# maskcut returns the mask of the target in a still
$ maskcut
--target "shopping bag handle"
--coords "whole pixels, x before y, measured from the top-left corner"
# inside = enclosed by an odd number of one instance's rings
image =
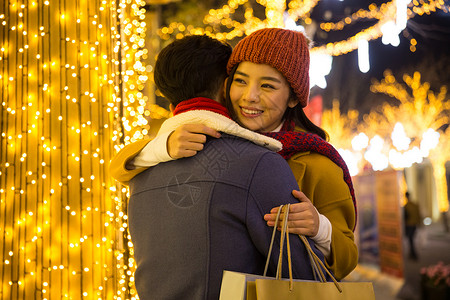
[[[272,253],[273,245],[275,237],[277,226],[279,219],[281,211],[281,208],[284,206],[282,205],[281,205],[278,210],[276,218],[275,223],[272,234],[271,240],[267,257],[264,271],[263,276],[266,276],[267,274],[270,258]]]
[[[284,242],[284,238],[286,237],[288,257],[288,263],[290,284],[289,285],[290,290],[292,290],[292,284],[293,280],[292,273],[292,265],[291,260],[289,239],[288,226],[287,222],[289,214],[290,204],[281,205],[278,210],[272,235],[264,271],[263,276],[266,276],[270,260],[272,254],[273,246],[278,224],[280,217],[282,211],[284,210],[282,227],[280,241],[280,250],[279,257],[277,265],[277,270],[275,278],[277,279],[281,279],[282,269],[282,258]]]
[[[337,281],[333,275],[326,267],[316,254],[315,254],[305,236],[301,235],[299,235],[301,240],[303,241],[308,252],[312,257],[311,264],[315,264],[315,268],[314,266],[313,269],[318,269],[320,274],[319,277],[324,280],[320,280],[323,282],[327,282],[326,281],[325,277],[322,271],[323,268],[330,277],[334,283],[339,292],[342,292],[342,289]]]
[[[288,257],[289,278],[290,282],[289,287],[291,291],[293,284],[292,268],[291,253],[290,249],[288,225],[288,219],[290,207],[290,203],[279,207],[276,218],[269,249],[263,276],[266,276],[270,259],[272,253],[275,236],[277,230],[277,226],[280,218],[281,213],[284,209],[283,215],[283,219],[281,235],[280,242],[280,253],[278,261],[277,268],[276,279],[281,279],[282,269],[282,255],[283,251],[284,239],[286,237],[286,245]],[[323,274],[322,268],[328,274],[334,283],[339,292],[342,292],[342,289],[339,284],[335,278],[319,258],[314,252],[311,247],[307,239],[304,235],[298,235],[305,246],[305,247],[310,258],[310,261],[313,272],[315,278],[322,282],[326,282],[326,278],[324,272]]]

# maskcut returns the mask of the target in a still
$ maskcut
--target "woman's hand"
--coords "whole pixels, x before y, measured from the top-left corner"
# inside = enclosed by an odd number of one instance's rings
[[[319,226],[319,215],[313,204],[311,202],[303,193],[299,191],[293,190],[292,194],[301,202],[299,203],[291,204],[290,207],[288,221],[289,233],[298,234],[313,237],[318,234]],[[271,213],[265,215],[264,218],[267,222],[268,226],[274,227],[275,223],[276,217],[279,207],[275,207],[269,212]],[[279,231],[282,227],[278,227]],[[279,217],[282,218],[282,215]]]
[[[173,159],[177,159],[185,157],[190,157],[195,155],[199,151],[203,150],[203,145],[206,141],[206,135],[208,135],[216,138],[220,138],[220,133],[213,129],[202,124],[185,124],[180,126],[170,134],[167,143],[167,149],[168,153]]]

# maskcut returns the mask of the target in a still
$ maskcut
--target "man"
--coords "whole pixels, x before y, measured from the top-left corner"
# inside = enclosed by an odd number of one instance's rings
[[[154,76],[156,85],[175,108],[173,117],[163,123],[160,134],[170,134],[177,126],[201,119],[207,119],[215,123],[222,134],[220,139],[208,137],[203,150],[193,157],[162,163],[137,175],[129,181],[131,194],[128,212],[130,234],[134,245],[137,269],[135,274],[137,291],[141,299],[218,299],[223,269],[262,275],[271,237],[271,229],[266,224],[264,216],[271,208],[287,203],[299,203],[290,192],[299,188],[285,160],[277,154],[256,144],[277,148],[277,142],[239,127],[230,118],[225,108],[219,103],[226,74],[225,67],[232,50],[229,46],[206,36],[188,36],[171,44],[162,50],[157,59]],[[294,278],[313,279],[311,267],[304,247],[298,237],[292,236],[291,244]],[[277,250],[269,265],[269,276],[275,276]],[[313,246],[317,255],[323,259],[323,255]],[[240,137],[251,139],[254,143]],[[142,144],[135,148],[141,150]]]

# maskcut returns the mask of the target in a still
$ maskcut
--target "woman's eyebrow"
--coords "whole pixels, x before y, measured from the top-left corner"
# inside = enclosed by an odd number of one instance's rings
[[[277,78],[269,76],[264,76],[259,79],[263,80],[267,80],[272,81],[279,83],[282,83],[282,81]],[[236,71],[235,74],[246,77],[249,77],[249,75],[240,71]]]
[[[249,75],[247,75],[247,74],[240,71],[236,71],[235,74],[247,77],[249,77]]]
[[[282,83],[282,81],[277,78],[268,76],[261,77],[262,80],[266,80],[273,81],[278,83]]]

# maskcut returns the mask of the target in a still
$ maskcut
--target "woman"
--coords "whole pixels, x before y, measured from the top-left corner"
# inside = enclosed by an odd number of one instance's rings
[[[297,180],[300,189],[311,201],[319,212],[321,226],[329,220],[332,230],[318,229],[310,217],[300,213],[309,206],[304,202],[291,206],[294,211],[291,215],[290,232],[312,236],[325,256],[328,266],[334,273],[337,278],[344,278],[357,264],[357,249],[354,243],[353,230],[356,218],[351,180],[345,165],[340,162],[341,167],[337,166],[336,151],[326,142],[327,134],[308,119],[303,110],[307,104],[309,93],[309,51],[308,42],[303,34],[288,30],[272,28],[257,31],[240,41],[233,50],[227,67],[229,74],[227,85],[226,104],[233,118],[244,127],[259,132],[263,132],[283,142],[283,149],[280,153],[286,158]],[[265,218],[272,227],[275,216],[276,208]],[[331,234],[329,249],[323,240],[327,240]],[[317,231],[321,236],[317,238]]]
[[[270,28],[256,31],[239,42],[233,51],[227,67],[229,74],[226,89],[226,105],[232,117],[241,125],[250,129],[276,138],[283,143],[283,150],[279,153],[285,157],[294,174],[302,193],[295,191],[294,195],[302,199],[300,203],[292,205],[289,220],[290,232],[310,236],[325,256],[328,268],[333,271],[336,278],[342,279],[352,271],[357,263],[358,255],[353,233],[356,217],[352,185],[345,164],[335,150],[324,140],[328,137],[323,130],[312,123],[304,114],[303,109],[307,104],[309,93],[309,52],[308,41],[302,33],[276,28]],[[193,155],[202,148],[202,144],[206,141],[205,134],[214,135],[210,130],[199,124],[188,124],[172,132],[167,142],[167,153],[174,159]],[[269,226],[273,226],[277,207],[264,217]]]

